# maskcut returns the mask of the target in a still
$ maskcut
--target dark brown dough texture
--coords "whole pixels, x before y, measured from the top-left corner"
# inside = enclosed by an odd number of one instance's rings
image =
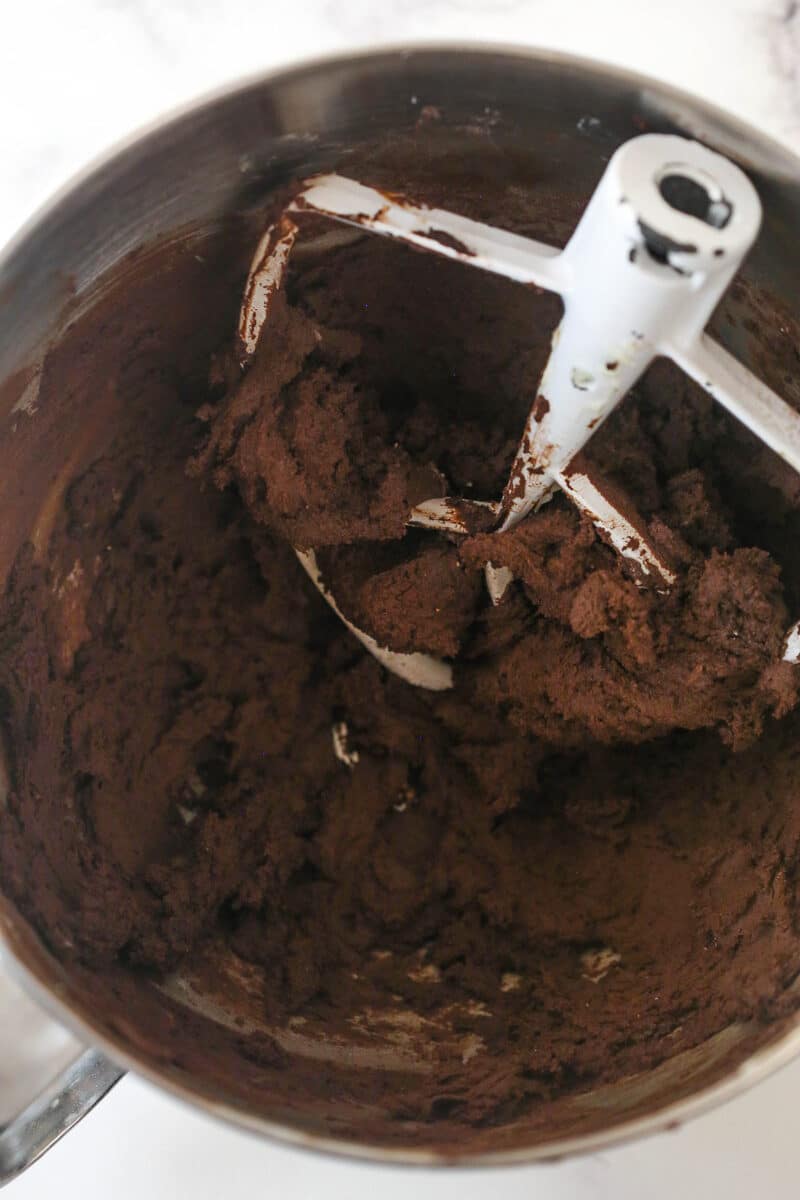
[[[0,846],[3,883],[61,957],[98,968],[164,973],[226,947],[258,974],[270,1020],[315,1018],[346,1029],[355,1012],[455,1012],[464,1054],[452,1088],[409,1077],[392,1111],[499,1124],[543,1099],[650,1066],[739,1020],[773,1018],[797,969],[798,908],[793,872],[800,832],[793,754],[798,671],[780,662],[782,636],[800,601],[786,546],[798,529],[792,475],[773,467],[768,501],[739,483],[757,452],[744,432],[668,365],[658,364],[592,443],[591,458],[631,494],[681,578],[669,597],[638,589],[591,527],[559,496],[510,534],[481,533],[460,542],[403,527],[408,506],[438,484],[473,498],[498,498],[559,310],[553,298],[365,236],[318,259],[299,256],[250,370],[242,376],[230,350],[244,263],[219,268],[220,304],[191,342],[179,342],[176,321],[192,275],[155,258],[79,323],[47,368],[45,392],[112,379],[120,402],[107,443],[65,491],[46,547],[24,547],[7,582],[0,626],[4,725],[15,753]],[[384,671],[339,623],[299,568],[290,545],[319,547],[324,571],[347,613],[395,649],[423,649],[455,659],[456,688],[440,695],[413,689]],[[481,578],[485,561],[511,567],[517,579],[502,605],[491,608]],[[345,738],[349,764],[334,755],[333,727]],[[527,227],[510,201],[508,226]]]
[[[255,362],[219,405],[204,412],[212,430],[192,470],[209,471],[220,488],[234,483],[255,519],[299,547],[319,546],[323,576],[349,618],[384,645],[469,660],[460,682],[480,708],[504,716],[519,732],[577,748],[590,741],[635,743],[680,729],[712,728],[737,748],[759,737],[768,716],[784,716],[797,701],[797,671],[780,662],[789,616],[778,564],[763,550],[739,543],[710,465],[700,465],[725,422],[708,397],[684,383],[677,369],[659,363],[650,385],[597,434],[589,452],[641,507],[653,539],[680,570],[680,582],[668,597],[636,586],[619,558],[560,496],[509,533],[482,533],[456,544],[428,531],[403,538],[405,518],[427,482],[430,497],[447,494],[499,499],[522,427],[524,407],[537,388],[534,370],[548,345],[553,312],[512,285],[365,237],[294,278],[289,297],[279,295],[265,327]],[[492,612],[479,576],[486,561],[511,568],[518,581],[504,606]]]

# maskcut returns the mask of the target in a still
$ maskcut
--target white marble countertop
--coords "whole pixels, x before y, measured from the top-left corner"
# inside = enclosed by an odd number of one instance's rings
[[[24,0],[4,6],[0,66],[0,159],[4,167],[0,201],[0,243],[71,173],[120,137],[175,105],[240,75],[313,55],[373,44],[449,39],[547,46],[628,66],[701,94],[800,150],[800,4],[795,0],[298,0],[50,0]],[[561,1165],[496,1172],[410,1172],[357,1166],[278,1148],[215,1124],[130,1078],[38,1165],[13,1185],[16,1200],[130,1198],[209,1200],[259,1195],[360,1199],[376,1191],[389,1200],[413,1189],[422,1200],[483,1200],[501,1190],[507,1196],[665,1200],[676,1195],[732,1198],[794,1194],[800,1170],[799,1062],[737,1101],[673,1133]]]

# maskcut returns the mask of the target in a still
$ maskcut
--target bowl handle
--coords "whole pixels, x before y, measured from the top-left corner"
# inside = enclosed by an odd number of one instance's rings
[[[84,1047],[48,1016],[0,968],[0,1092],[0,1187],[10,1182],[42,1155],[101,1100],[125,1072],[98,1050]]]

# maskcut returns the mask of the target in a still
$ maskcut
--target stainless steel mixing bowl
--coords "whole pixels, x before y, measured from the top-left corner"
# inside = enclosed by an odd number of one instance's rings
[[[588,196],[614,146],[644,128],[691,133],[740,162],[753,176],[765,206],[764,232],[746,270],[800,315],[800,240],[796,236],[796,214],[800,209],[800,163],[784,149],[704,103],[633,75],[572,58],[533,51],[447,47],[384,50],[306,64],[237,85],[150,128],[68,186],[19,234],[0,261],[0,495],[3,511],[18,514],[0,530],[0,576],[4,576],[47,499],[30,487],[31,466],[46,443],[67,470],[79,429],[56,413],[35,413],[27,389],[43,352],[124,256],[163,237],[209,228],[253,205],[285,180],[342,162],[354,146],[414,126],[422,105],[436,105],[453,126],[470,126],[517,154],[537,154],[566,187]],[[564,1098],[533,1124],[523,1118],[444,1140],[436,1123],[393,1121],[391,1113],[354,1100],[348,1081],[354,1071],[408,1069],[390,1039],[364,1058],[361,1048],[316,1037],[284,1037],[286,1088],[297,1056],[318,1060],[326,1091],[312,1104],[282,1091],[278,1078],[262,1094],[240,1085],[235,1062],[223,1054],[199,1067],[189,1056],[164,1053],[162,995],[152,988],[134,1014],[93,1007],[91,992],[72,968],[57,961],[6,899],[0,906],[0,928],[9,963],[33,995],[90,1049],[76,1055],[76,1043],[56,1045],[63,1071],[18,1115],[0,1115],[0,1177],[11,1178],[81,1116],[128,1067],[212,1113],[239,1125],[295,1144],[389,1162],[533,1162],[597,1148],[672,1124],[736,1094],[794,1056],[800,1047],[800,1025],[793,1018],[766,1030],[731,1026],[700,1046],[668,1058],[650,1072]],[[0,1034],[16,1042],[20,1090],[40,1088],[45,1070],[40,1041],[19,1052],[19,1004],[13,1003]],[[229,1021],[223,996],[197,996],[187,985],[181,1002],[205,1014],[210,1038]],[[13,434],[22,419],[30,423],[25,440]],[[259,1033],[255,1017],[238,1039]]]

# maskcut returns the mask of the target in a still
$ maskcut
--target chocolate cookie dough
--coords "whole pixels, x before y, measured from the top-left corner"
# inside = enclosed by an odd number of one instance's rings
[[[712,449],[726,421],[697,387],[690,390],[672,364],[659,366],[646,390],[591,442],[588,456],[626,489],[647,518],[651,539],[680,570],[680,583],[668,596],[638,587],[620,557],[599,541],[595,529],[560,497],[508,533],[484,533],[453,544],[432,533],[402,535],[409,510],[419,499],[450,494],[497,500],[503,490],[556,315],[510,285],[364,236],[298,275],[271,311],[254,364],[218,405],[203,410],[211,433],[192,470],[210,473],[219,488],[234,484],[254,518],[298,547],[318,546],[323,577],[351,621],[391,649],[458,657],[459,686],[475,705],[509,721],[518,732],[557,744],[636,742],[683,729],[712,728],[737,747],[758,738],[768,715],[784,716],[797,701],[798,672],[780,659],[789,618],[778,564],[759,548],[739,545],[729,504],[720,495]],[[493,611],[479,574],[486,563],[510,568],[518,581],[500,609]]]
[[[591,528],[559,497],[508,535],[483,531],[459,542],[404,526],[408,507],[438,487],[476,498],[498,498],[559,311],[552,298],[364,236],[317,257],[298,255],[250,370],[241,375],[231,344],[246,255],[265,213],[216,256],[157,252],[132,266],[72,328],[48,363],[42,387],[81,395],[109,379],[113,420],[14,563],[0,613],[0,679],[12,783],[0,828],[2,883],[58,956],[99,978],[151,980],[172,999],[206,993],[239,1033],[232,1047],[267,1094],[302,1071],[287,1049],[317,1031],[398,1060],[350,1092],[414,1144],[414,1121],[485,1132],[548,1112],[557,1099],[647,1069],[737,1023],[772,1021],[796,1006],[788,989],[800,967],[793,858],[800,843],[795,764],[798,670],[780,662],[783,631],[800,609],[800,591],[789,551],[800,510],[790,471],[772,470],[768,507],[738,480],[756,453],[751,438],[674,370],[658,363],[591,445],[592,460],[635,498],[653,537],[679,568],[681,582],[668,597],[639,589]],[[317,547],[324,573],[351,619],[397,650],[424,649],[455,661],[453,691],[429,694],[388,675],[339,622],[299,568],[292,547]],[[486,596],[481,569],[487,560],[511,568],[517,580],[496,608]],[[522,228],[520,190],[499,186],[491,203],[499,223]],[[181,313],[210,279],[219,304],[188,330]],[[247,1020],[273,1032],[248,1045],[232,980],[246,981]],[[532,224],[548,195],[528,178],[522,191]]]

